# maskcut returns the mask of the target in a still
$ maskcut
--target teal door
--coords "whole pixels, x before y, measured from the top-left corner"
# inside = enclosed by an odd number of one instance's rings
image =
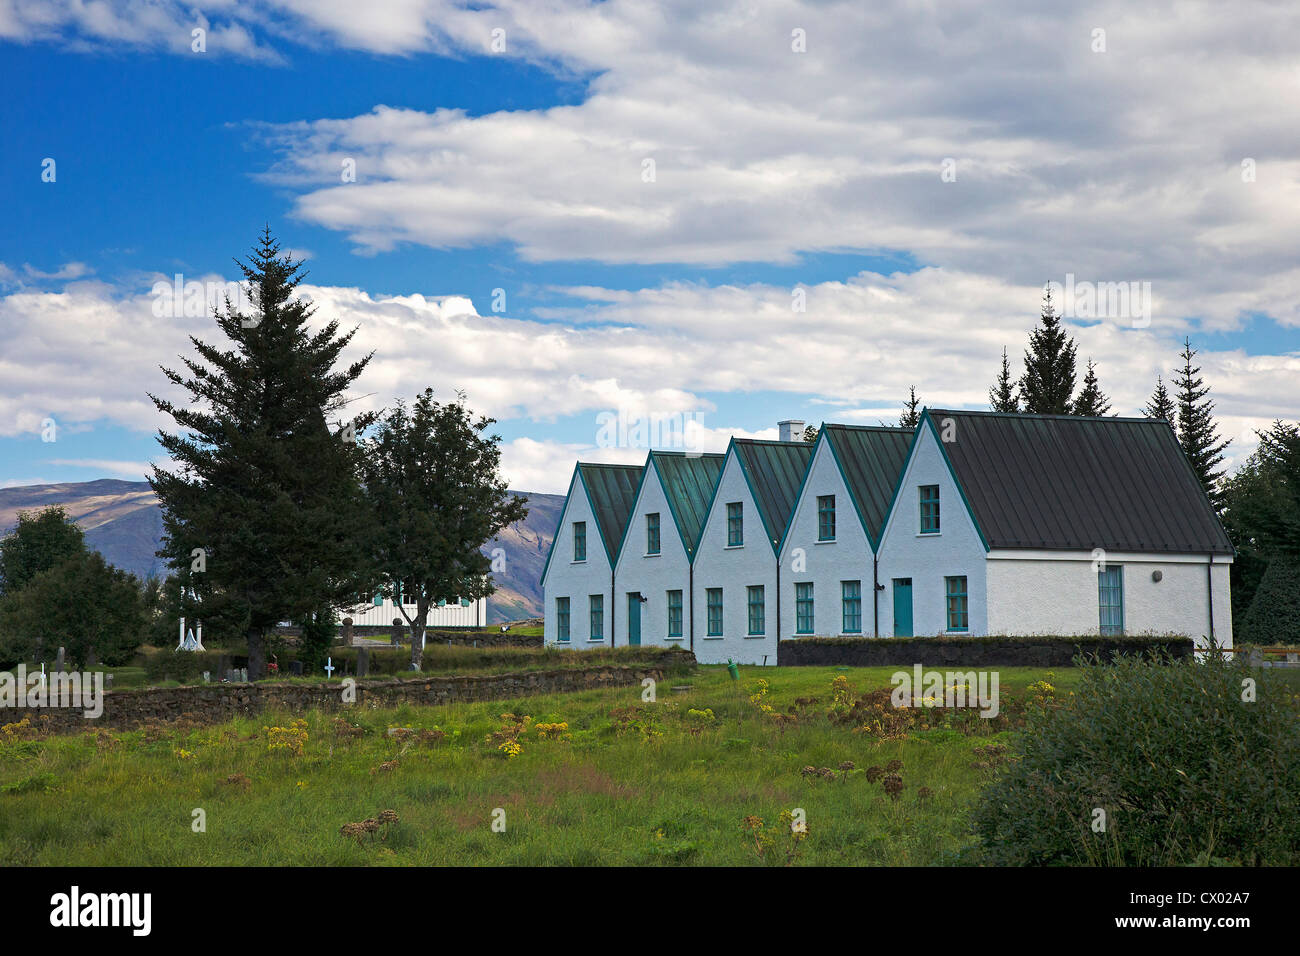
[[[910,578],[898,578],[893,580],[893,605],[894,637],[908,637],[913,636],[913,617],[912,582]]]
[[[641,642],[641,597],[639,592],[629,592],[627,596],[628,616],[628,646],[639,646]]]

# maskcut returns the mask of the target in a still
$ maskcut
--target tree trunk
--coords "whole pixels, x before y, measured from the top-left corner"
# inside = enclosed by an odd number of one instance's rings
[[[422,661],[428,609],[428,603],[422,599],[417,602],[417,613],[415,618],[410,621],[411,645],[411,670],[418,673],[422,668]]]
[[[247,633],[248,655],[248,675],[250,681],[258,680],[266,677],[265,632],[262,628],[250,627]]]

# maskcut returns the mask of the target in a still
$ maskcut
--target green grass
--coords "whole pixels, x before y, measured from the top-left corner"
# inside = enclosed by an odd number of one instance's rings
[[[640,686],[468,705],[347,710],[341,715],[364,732],[354,739],[337,735],[332,713],[309,712],[304,753],[270,752],[263,725],[286,726],[295,716],[278,714],[207,727],[77,735],[0,743],[0,865],[255,865],[624,864],[770,865],[785,862],[789,829],[777,823],[781,811],[803,808],[810,831],[794,856],[797,864],[926,865],[969,861],[969,810],[990,773],[973,749],[1011,737],[984,734],[986,721],[973,721],[976,737],[950,729],[918,730],[901,739],[879,739],[827,721],[832,679],[843,673],[859,693],[886,686],[895,668],[744,668],[738,684],[720,666],[661,681],[656,704],[642,704]],[[508,758],[483,738],[502,727],[505,712],[569,725],[570,740],[542,740],[530,729],[518,757]],[[751,704],[745,689],[761,678],[771,684],[767,700],[782,714],[800,697],[821,698],[796,724],[783,730]],[[340,826],[375,816],[389,808],[401,817],[384,835],[356,840],[339,834]],[[901,759],[905,791],[896,802],[862,771]],[[1003,700],[1046,676],[1042,669],[1006,668],[1000,670]],[[740,827],[748,815],[760,817],[777,842],[761,858]],[[662,736],[617,731],[617,712],[640,707]],[[389,726],[445,730],[449,737],[433,743],[387,737]],[[837,768],[847,760],[858,768],[829,780],[802,776],[804,766]],[[693,737],[688,709],[712,709],[716,719]],[[1078,680],[1075,671],[1059,670],[1052,682],[1062,694]],[[192,810],[205,810],[207,833],[192,832]],[[490,828],[495,808],[505,810],[506,832]],[[238,773],[249,783],[227,782]]]

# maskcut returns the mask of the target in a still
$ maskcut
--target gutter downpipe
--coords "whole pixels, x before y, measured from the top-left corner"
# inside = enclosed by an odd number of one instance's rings
[[[1209,614],[1209,640],[1211,648],[1216,645],[1214,621],[1213,580],[1212,576],[1214,563],[1214,555],[1212,551],[1208,556],[1207,571],[1207,594]]]
[[[880,588],[878,578],[878,555],[873,552],[873,637],[879,637],[879,619],[878,598]]]
[[[779,552],[776,557],[775,571],[776,579],[776,663],[779,667],[779,660],[781,637],[781,558]]]
[[[689,614],[690,614],[689,635],[689,644],[692,654],[694,650],[694,596],[693,573],[693,554],[688,556]]]

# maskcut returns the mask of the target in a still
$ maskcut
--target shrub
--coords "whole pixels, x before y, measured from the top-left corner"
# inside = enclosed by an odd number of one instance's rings
[[[1300,564],[1277,558],[1269,563],[1242,622],[1241,641],[1267,646],[1282,644],[1300,644]]]
[[[1017,759],[1006,765],[983,795],[973,817],[985,862],[1002,865],[1083,864],[1127,865],[1294,864],[1300,861],[1300,703],[1277,671],[1244,669],[1214,657],[1201,664],[1188,660],[1159,664],[1120,656],[1112,665],[1084,664],[1078,691],[1051,706],[1031,709]],[[1243,701],[1246,680],[1257,682],[1254,702]],[[1094,832],[1099,810],[1104,811],[1104,831]]]

